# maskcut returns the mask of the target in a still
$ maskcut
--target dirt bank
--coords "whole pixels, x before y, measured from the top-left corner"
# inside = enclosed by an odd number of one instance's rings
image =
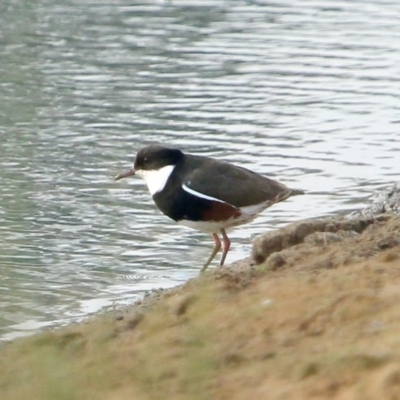
[[[156,294],[121,312],[96,318],[89,322],[15,341],[0,348],[0,399],[74,400],[181,399],[294,399],[400,399],[400,217],[386,215],[376,218],[345,220],[337,219],[296,223],[256,241],[253,251],[253,258],[213,271],[178,288]]]

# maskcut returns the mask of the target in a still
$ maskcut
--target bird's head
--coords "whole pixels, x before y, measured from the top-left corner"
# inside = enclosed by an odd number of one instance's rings
[[[169,148],[157,145],[153,145],[141,149],[137,154],[135,159],[133,168],[116,176],[115,181],[129,176],[136,175],[141,176],[146,182],[151,194],[153,195],[163,189],[168,178],[176,165],[184,156],[181,150]]]

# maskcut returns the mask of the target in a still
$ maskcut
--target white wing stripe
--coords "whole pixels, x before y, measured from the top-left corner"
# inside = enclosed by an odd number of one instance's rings
[[[187,192],[197,197],[203,198],[208,200],[221,202],[222,203],[227,203],[223,201],[213,197],[205,195],[192,189],[191,189],[184,184],[182,184],[182,189]]]

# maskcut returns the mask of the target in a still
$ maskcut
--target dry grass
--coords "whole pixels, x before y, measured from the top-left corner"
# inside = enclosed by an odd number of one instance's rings
[[[111,316],[104,316],[84,324],[15,341],[0,348],[0,399],[5,400],[86,400],[169,399],[173,400],[210,399],[232,400],[251,399],[361,399],[400,399],[400,261],[395,247],[360,262],[346,262],[334,268],[315,268],[322,254],[344,258],[346,251],[354,253],[357,244],[346,242],[332,245],[314,255],[303,256],[294,267],[259,274],[242,284],[235,274],[227,275],[209,274],[167,294],[144,314],[138,314],[136,309],[124,314],[123,320]],[[382,239],[371,229],[358,244],[372,246],[372,236]]]

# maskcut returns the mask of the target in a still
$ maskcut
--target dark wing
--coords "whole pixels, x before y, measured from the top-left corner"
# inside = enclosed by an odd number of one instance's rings
[[[185,178],[181,182],[191,189],[200,193],[223,201],[237,207],[243,207],[262,203],[268,200],[275,202],[280,201],[290,196],[291,189],[280,183],[251,171],[228,163],[198,156],[186,155],[187,159],[186,167],[182,168],[182,174]]]

